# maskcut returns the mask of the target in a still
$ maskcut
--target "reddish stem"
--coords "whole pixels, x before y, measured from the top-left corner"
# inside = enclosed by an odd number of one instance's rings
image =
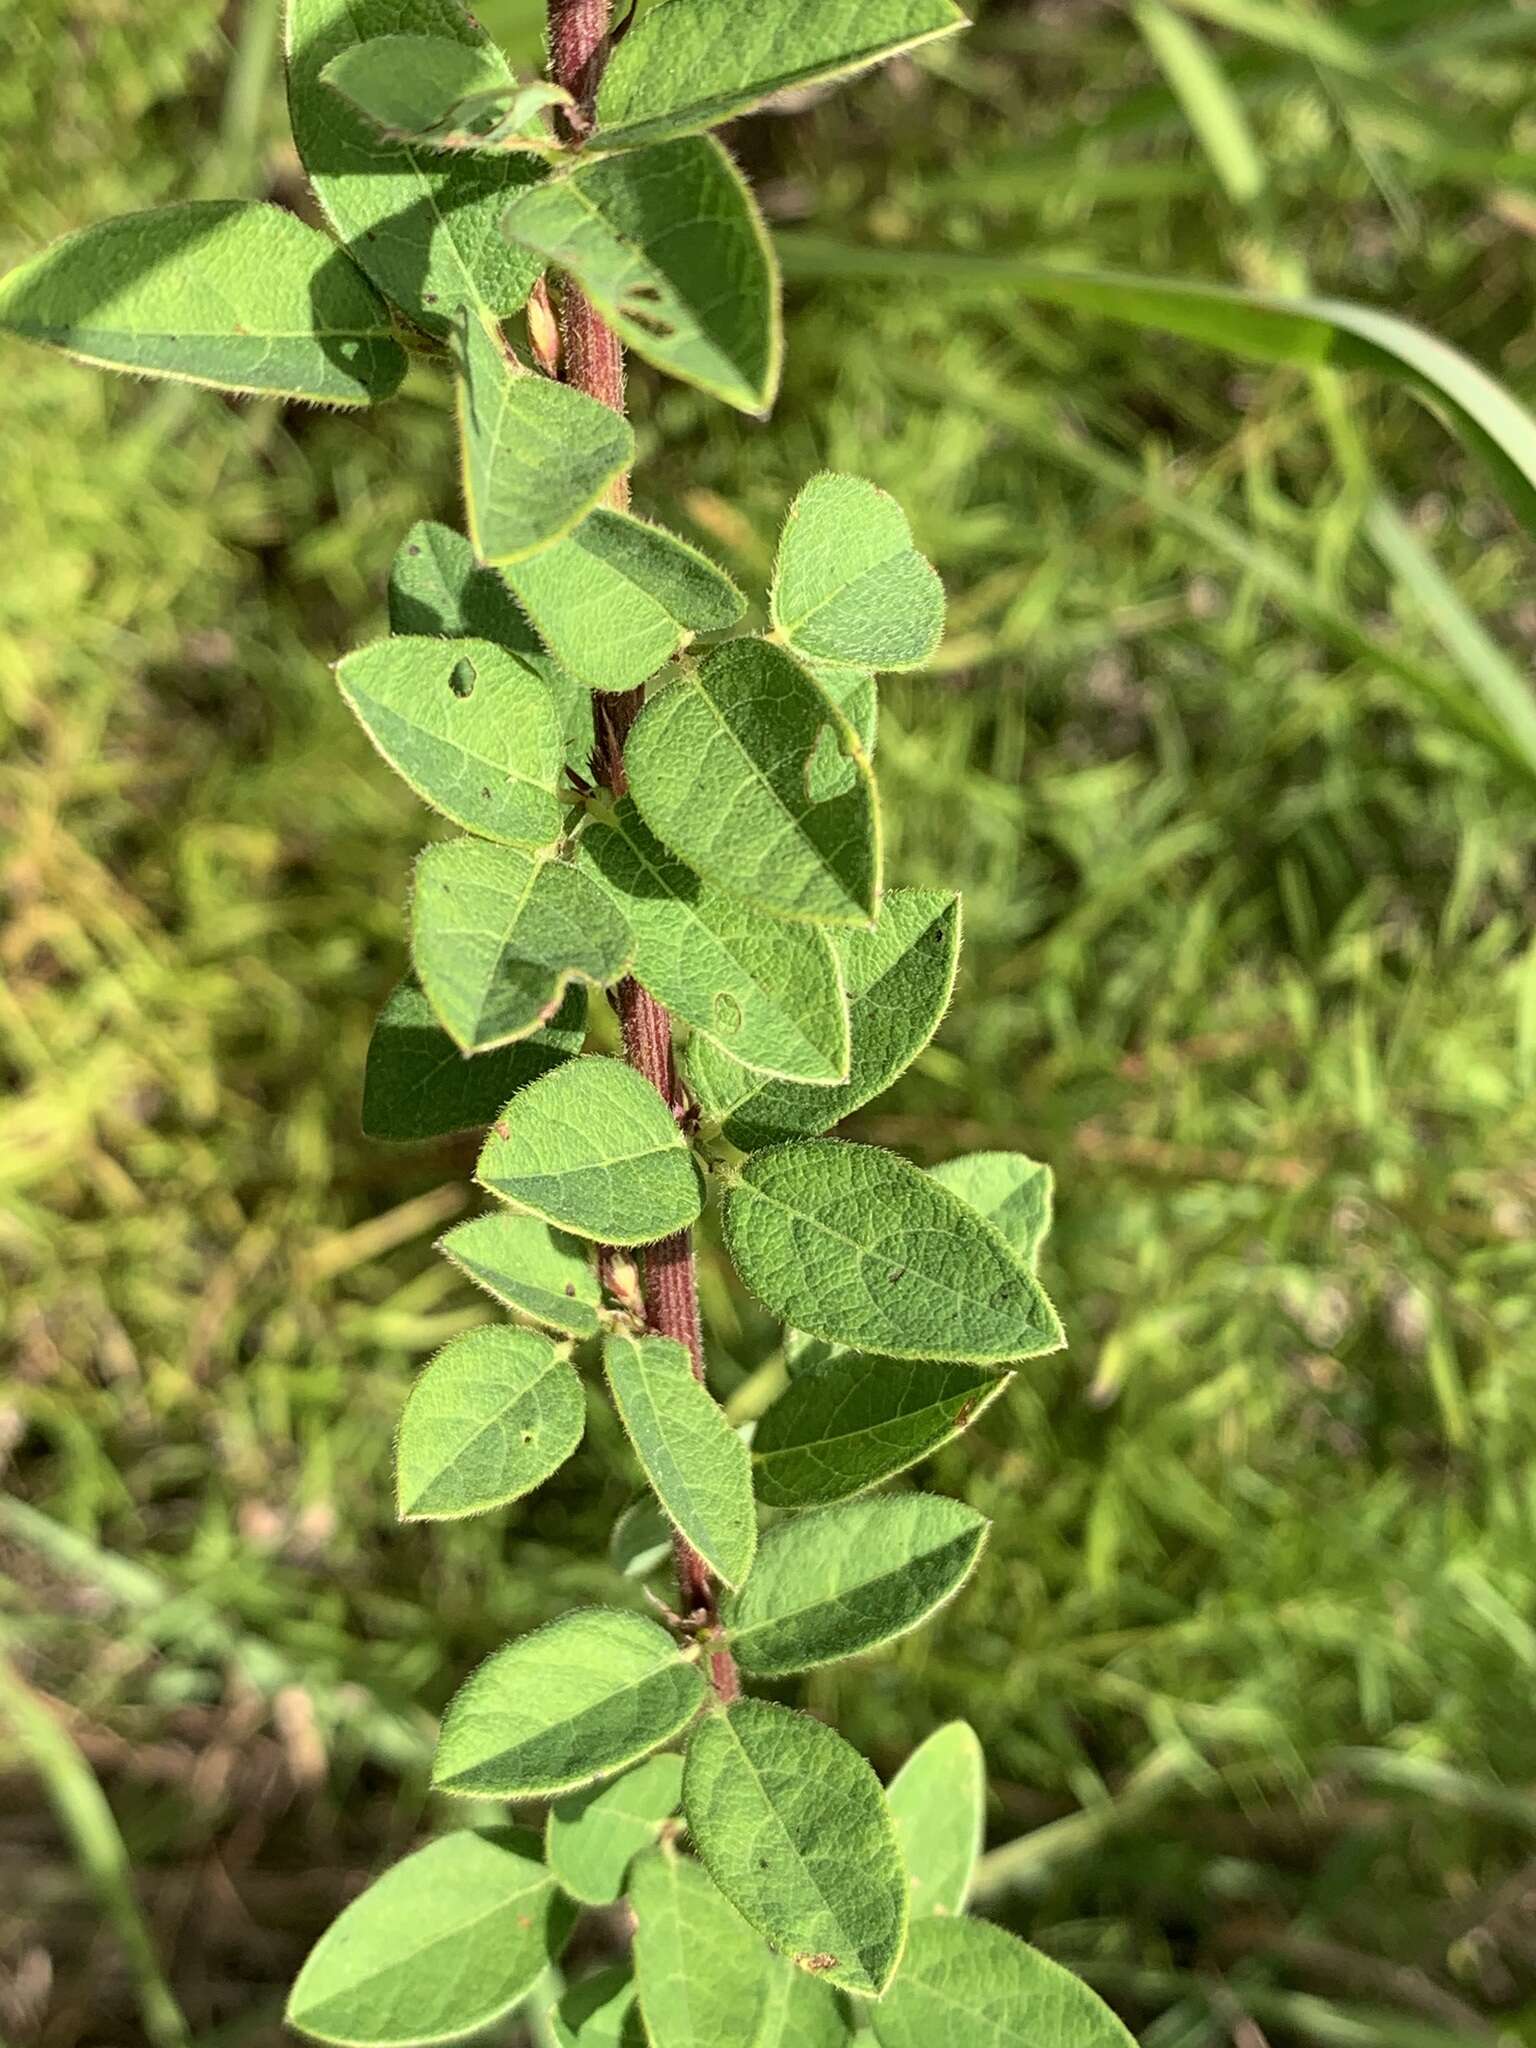
[[[699,1383],[705,1378],[692,1233],[686,1230],[649,1247],[642,1256],[646,1327],[687,1347]],[[567,281],[560,309],[562,375],[565,381],[623,414],[625,407],[623,353],[618,338],[580,291]],[[550,76],[589,108],[607,50],[610,0],[549,0]],[[671,1021],[666,1010],[633,979],[625,979],[616,992],[627,1062],[655,1086],[680,1122],[688,1108],[673,1062]],[[644,689],[597,698],[599,715],[598,772],[604,786],[617,797],[626,791],[623,745],[644,701]],[[717,1587],[707,1564],[680,1534],[674,1544],[681,1613],[711,1626],[717,1619]],[[729,1649],[710,1651],[710,1672],[717,1697],[728,1702],[740,1695],[739,1677]],[[610,490],[611,501],[622,510],[629,502],[629,476],[625,472]],[[579,119],[569,132],[582,132]]]

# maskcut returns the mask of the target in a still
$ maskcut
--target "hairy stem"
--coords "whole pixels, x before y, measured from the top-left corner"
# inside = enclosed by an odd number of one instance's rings
[[[643,1287],[647,1328],[687,1346],[697,1380],[705,1379],[692,1233],[686,1230],[647,1248],[643,1255]],[[563,380],[623,413],[625,405],[623,354],[619,340],[584,295],[568,282],[559,308]],[[548,0],[551,78],[589,105],[607,52],[610,0]],[[670,1019],[665,1009],[632,978],[616,991],[627,1062],[655,1086],[680,1121],[688,1105],[675,1073]],[[605,787],[616,796],[625,793],[624,743],[645,698],[642,690],[599,697],[598,773]],[[675,1554],[681,1613],[712,1624],[717,1614],[717,1587],[707,1564],[681,1535],[675,1537]],[[739,1678],[729,1649],[710,1652],[710,1675],[717,1695],[726,1702],[739,1696]],[[621,509],[630,502],[627,473],[615,484],[610,498]]]

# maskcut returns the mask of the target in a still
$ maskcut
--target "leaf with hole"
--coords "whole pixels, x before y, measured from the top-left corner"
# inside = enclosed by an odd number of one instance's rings
[[[937,648],[944,625],[944,592],[935,570],[913,546],[906,515],[894,499],[863,478],[824,472],[806,484],[790,507],[780,541],[771,597],[771,614],[775,630],[806,660],[876,670],[909,669],[927,660]]]
[[[795,1509],[828,1504],[863,1493],[917,1463],[964,1430],[1008,1386],[1008,1377],[984,1366],[907,1361],[855,1353],[796,1370],[788,1388],[759,1421],[752,1443],[754,1487],[764,1506]]]
[[[341,694],[381,754],[418,796],[452,821],[481,836],[534,850],[554,844],[563,828],[559,793],[565,747],[556,705],[541,680],[490,640],[393,636],[345,656],[335,670]]]
[[[636,1338],[615,1334],[604,1345],[604,1367],[615,1405],[642,1467],[668,1518],[728,1588],[743,1585],[751,1568],[757,1540],[749,1450],[705,1387],[695,1376],[686,1346],[662,1336]]]
[[[741,616],[745,601],[734,585],[706,556],[663,530],[622,512],[599,506],[563,541],[505,569],[504,575],[553,656],[587,686],[619,692],[639,686],[699,632],[724,630]]]
[[[404,1410],[396,1446],[397,1504],[401,1520],[455,1519],[504,1505],[530,1492],[556,1471],[578,1447],[586,1423],[582,1387],[567,1355],[539,1332],[496,1324],[467,1332],[438,1353],[415,1383]]]
[[[745,1284],[771,1311],[805,1334],[902,1358],[1005,1364],[1057,1348],[1062,1341],[1059,1319],[1037,1280],[993,1226],[907,1160],[875,1147],[815,1139],[752,1153],[724,1195],[724,1231],[728,1250]],[[534,1085],[542,1088],[558,1082],[568,1067]]]
[[[510,1100],[481,1153],[476,1175],[486,1189],[514,1207],[581,1236],[616,1245],[647,1244],[687,1228],[698,1217],[703,1198],[689,1145],[657,1090],[635,1070],[612,1058],[584,1056],[542,1078]]]
[[[1051,1227],[1053,1208],[1053,1178],[1051,1169],[1018,1152],[986,1151],[963,1155],[929,1169],[931,1175],[993,1225],[1033,1271],[1037,1266],[1040,1249]]]
[[[551,107],[571,105],[570,93],[543,80],[525,84],[510,79],[505,62],[494,46],[464,44],[441,35],[382,35],[344,49],[321,69],[321,81],[342,96],[383,138],[439,150],[528,150],[552,156],[561,146],[544,118]]]
[[[851,1036],[848,1078],[839,1086],[808,1088],[770,1079],[760,1081],[715,1044],[690,1044],[685,1064],[689,1086],[705,1115],[719,1120],[729,1141],[748,1151],[796,1137],[819,1135],[884,1091],[930,1042],[951,1000],[958,963],[962,923],[959,897],[941,891],[893,890],[883,897],[876,929],[836,934],[836,943],[849,999]]]
[[[964,1913],[984,1839],[986,1776],[984,1756],[974,1730],[964,1721],[954,1721],[938,1729],[910,1755],[887,1788],[887,1799],[909,1877],[913,1920],[930,1916],[957,1916]]]
[[[458,377],[458,420],[468,533],[477,557],[492,565],[513,564],[556,542],[578,525],[634,456],[634,438],[628,422],[594,397],[537,373],[519,362],[498,336],[493,323],[466,308],[456,324],[454,338]]]
[[[418,983],[407,978],[391,993],[374,1025],[365,1066],[361,1119],[364,1135],[383,1142],[415,1142],[488,1126],[512,1093],[581,1050],[586,1034],[586,1000],[584,990],[572,988],[551,1022],[525,1040],[468,1058],[442,1028]]]
[[[411,528],[392,562],[389,581],[389,618],[393,634],[477,638],[494,642],[544,685],[555,703],[564,736],[566,763],[586,775],[593,750],[593,717],[590,690],[546,651],[498,572],[476,562],[469,540],[439,522],[421,521]]]
[[[965,26],[965,18],[951,0],[779,0],[771,7],[744,10],[732,0],[664,0],[644,14],[615,50],[603,76],[597,100],[598,148],[630,147],[720,124],[787,89],[843,76]]]
[[[860,1997],[879,1998],[896,1969],[906,1936],[907,1884],[884,1795],[868,1763],[830,1728],[804,1714],[765,1701],[745,1699],[701,1719],[690,1740],[684,1776],[683,1808],[698,1854],[715,1883],[746,1920],[801,1968]]]
[[[972,1919],[933,1917],[914,1921],[902,1970],[871,2018],[880,2048],[1012,2048],[1131,2048],[1134,2038],[1095,1993],[1060,1965],[997,1925]]]
[[[629,1965],[611,1965],[566,1987],[550,2016],[549,2029],[557,2048],[648,2048],[647,2037],[639,2007],[636,1985]]]
[[[98,366],[253,395],[274,395],[342,406],[371,405],[393,394],[408,366],[382,298],[328,238],[279,207],[256,202],[194,201],[110,219],[65,236],[0,277],[0,330]]]
[[[782,350],[777,271],[767,233],[749,189],[724,149],[712,138],[690,137],[592,162],[514,194],[502,221],[505,234],[569,274],[628,346],[651,363],[749,413],[766,413],[777,390]]]
[[[652,2048],[719,2048],[738,2041],[757,2048],[768,1995],[772,1958],[760,1937],[742,1918],[701,1867],[664,1846],[639,1858],[633,1869],[628,1901],[636,1919],[633,1952],[635,1975]]]
[[[286,2022],[313,2038],[354,2048],[391,2048],[451,2038],[486,2027],[510,2011],[564,1946],[575,1914],[540,1861],[538,1839],[526,1830],[508,1828],[451,1832],[403,1859],[348,1905],[311,1951],[288,1999]]]
[[[632,938],[609,897],[571,865],[476,840],[460,839],[430,845],[418,858],[411,912],[413,963],[433,1010],[456,1043],[469,1053],[531,1036],[555,1016],[572,981],[606,986],[622,978],[632,961]]]
[[[578,844],[578,865],[611,895],[634,936],[634,976],[669,1012],[718,1047],[726,1046],[751,1069],[826,1085],[848,1074],[850,1053],[848,1006],[833,940],[822,928],[772,920],[699,877],[659,842],[627,797],[608,814],[591,818]],[[818,1085],[807,1093],[841,1093]]]
[[[343,245],[389,300],[425,329],[441,337],[462,304],[504,317],[520,309],[544,267],[536,254],[507,244],[498,230],[511,185],[543,175],[543,166],[531,158],[485,159],[437,154],[423,146],[388,140],[322,76],[343,54],[376,38],[404,34],[449,39],[470,54],[485,75],[516,83],[492,40],[457,0],[288,0],[286,23],[288,102],[294,141],[322,210]]]
[[[681,1795],[683,1764],[681,1755],[667,1754],[650,1757],[616,1779],[568,1795],[551,1806],[546,1828],[546,1855],[551,1871],[569,1895],[589,1906],[612,1905],[622,1896],[632,1861],[655,1842],[666,1822],[676,1813]]]
[[[600,1289],[591,1245],[558,1232],[537,1218],[498,1208],[455,1227],[436,1246],[467,1277],[508,1308],[554,1330],[579,1338],[593,1336],[599,1330]]]
[[[598,1608],[577,1610],[491,1655],[456,1692],[445,1714],[433,1769],[435,1788],[459,1795],[517,1799],[555,1797],[633,1763],[681,1732],[701,1705],[708,1687],[698,1668],[659,1625],[636,1614]]]
[[[628,739],[625,758],[634,803],[653,832],[705,880],[785,918],[858,926],[874,923],[880,896],[880,830],[872,773],[852,728],[811,674],[782,650],[761,640],[740,639],[718,646],[646,704]],[[854,783],[829,796],[819,776],[838,761],[853,765]]]
[[[848,1502],[781,1522],[765,1534],[749,1582],[723,1604],[722,1615],[738,1665],[760,1677],[781,1677],[868,1651],[918,1626],[958,1591],[977,1564],[990,1524],[972,1508],[944,1497],[906,1493]]]

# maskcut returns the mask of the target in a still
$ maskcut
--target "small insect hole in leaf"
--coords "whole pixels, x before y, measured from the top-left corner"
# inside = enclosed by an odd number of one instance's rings
[[[855,768],[844,752],[844,736],[829,722],[820,727],[805,764],[805,783],[807,798],[812,805],[825,802],[845,792],[855,781]]]
[[[449,676],[449,686],[454,695],[461,699],[467,699],[473,692],[477,678],[473,663],[466,657],[461,657],[455,664]]]

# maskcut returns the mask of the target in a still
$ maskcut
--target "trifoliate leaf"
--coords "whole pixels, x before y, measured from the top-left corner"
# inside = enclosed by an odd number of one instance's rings
[[[367,1052],[361,1118],[364,1135],[387,1142],[413,1142],[488,1126],[512,1093],[581,1050],[586,1033],[586,998],[583,989],[571,989],[552,1022],[522,1042],[468,1058],[441,1027],[418,983],[406,979],[393,991],[376,1021]]]
[[[1008,1377],[983,1366],[911,1362],[856,1353],[796,1371],[787,1390],[759,1421],[752,1443],[754,1482],[759,1499],[768,1506],[791,1509],[827,1504],[861,1494],[914,1464],[962,1431],[1008,1385]]]
[[[628,1765],[677,1735],[695,1714],[708,1687],[695,1662],[687,1660],[664,1629],[639,1615],[606,1609],[580,1609],[494,1653],[461,1687],[447,1708],[433,1769],[437,1789],[456,1794],[517,1799],[556,1796]]]
[[[597,102],[598,147],[628,147],[720,124],[786,89],[847,74],[965,25],[965,18],[950,0],[778,0],[773,7],[744,11],[731,0],[663,0],[642,17],[613,54],[602,79]]]
[[[996,1151],[963,1155],[930,1169],[931,1175],[995,1226],[1033,1272],[1036,1268],[1040,1249],[1051,1227],[1053,1202],[1053,1177],[1050,1168],[1016,1152]]]
[[[550,2018],[551,2031],[558,2048],[647,2048],[647,2036],[639,2008],[637,1989],[629,1965],[613,1965],[566,1987]]]
[[[742,1586],[751,1568],[757,1540],[749,1450],[705,1387],[696,1379],[687,1347],[668,1338],[612,1335],[604,1345],[605,1370],[616,1407],[644,1471],[667,1516],[726,1586]]]
[[[914,1922],[905,1961],[894,1985],[872,2015],[879,2048],[1037,2048],[1132,2048],[1133,2036],[1091,1990],[1058,1964],[996,1925],[971,1919],[928,1918]]]
[[[655,1842],[664,1824],[676,1813],[681,1795],[683,1764],[681,1755],[668,1754],[651,1757],[615,1779],[568,1795],[551,1806],[546,1828],[546,1856],[553,1875],[573,1898],[592,1906],[610,1905],[621,1897],[632,1861]]]
[[[634,1968],[649,2039],[654,2048],[724,2048],[727,2043],[759,2044],[773,1960],[761,1939],[720,1892],[705,1871],[665,1846],[642,1856],[634,1865],[628,1899],[637,1921],[633,1947]]]
[[[468,830],[487,838],[533,850],[552,845],[561,834],[562,814],[559,792],[565,745],[554,701],[540,679],[489,640],[394,636],[353,652],[337,664],[336,677],[342,695],[383,757],[425,802]]]
[[[674,1531],[653,1495],[648,1493],[633,1501],[622,1511],[610,1533],[608,1551],[610,1561],[624,1577],[645,1579],[670,1561],[674,1554]]]
[[[826,473],[808,482],[790,508],[781,537],[771,597],[773,626],[792,648],[810,660],[876,670],[910,669],[928,659],[937,647],[943,631],[944,592],[936,572],[913,547],[905,513],[893,498],[862,478]]]
[[[0,279],[0,329],[95,365],[249,394],[271,394],[338,405],[367,405],[389,397],[404,378],[406,360],[381,297],[330,240],[283,209],[255,202],[197,201],[120,216],[77,231],[48,246]]]
[[[954,1721],[938,1729],[911,1754],[887,1789],[887,1799],[909,1877],[912,1918],[963,1915],[984,1839],[986,1776],[984,1756],[974,1730],[964,1721]]]
[[[566,1354],[540,1333],[504,1324],[469,1331],[439,1352],[418,1379],[405,1406],[396,1447],[397,1505],[403,1521],[458,1518],[506,1504],[532,1491],[561,1466],[579,1445],[586,1421],[582,1388]]]
[[[726,1599],[721,1612],[739,1666],[763,1677],[784,1676],[869,1650],[915,1628],[959,1589],[974,1568],[991,1525],[971,1507],[945,1497],[908,1493],[844,1503],[780,1523],[764,1536],[751,1577],[741,1591]]]
[[[740,618],[745,602],[733,583],[706,556],[659,528],[623,513],[599,506],[563,540],[524,561],[511,564],[503,573],[552,654],[589,687],[617,692],[638,687],[698,632],[723,630]]]
[[[289,1996],[287,2024],[319,2040],[361,2048],[400,2048],[478,2031],[509,2011],[563,1947],[575,1913],[539,1860],[538,1838],[523,1829],[460,1830],[443,1836],[396,1864],[344,1910],[312,1950]]]
[[[1057,1348],[1062,1341],[1059,1320],[1038,1282],[995,1229],[910,1162],[880,1148],[815,1140],[769,1148],[751,1155],[724,1197],[724,1229],[728,1249],[746,1286],[783,1320],[807,1334],[898,1357],[1003,1364]],[[559,1083],[569,1066],[533,1085],[540,1090]]]
[[[961,937],[960,898],[934,890],[895,890],[884,897],[875,931],[838,933],[836,942],[849,997],[852,1041],[849,1077],[842,1086],[806,1088],[773,1081],[757,1082],[736,1059],[723,1058],[714,1046],[690,1046],[686,1063],[688,1084],[705,1115],[721,1119],[726,1136],[743,1150],[823,1132],[884,1091],[930,1041],[951,1001]]]
[[[579,1338],[595,1335],[599,1327],[600,1289],[591,1245],[556,1231],[539,1219],[500,1208],[457,1226],[438,1241],[437,1248],[470,1279],[506,1306],[554,1330]]]
[[[724,150],[711,138],[691,137],[589,163],[514,194],[502,222],[506,235],[568,273],[628,345],[659,368],[712,393],[745,412],[765,414],[775,397],[782,354],[777,270],[765,228],[749,189]]]
[[[343,244],[389,300],[431,333],[444,334],[460,306],[469,304],[501,317],[520,309],[542,270],[541,258],[502,239],[498,224],[512,185],[544,175],[533,158],[482,159],[434,154],[429,148],[389,141],[321,76],[343,52],[378,37],[402,33],[447,38],[465,48],[510,85],[515,82],[488,35],[457,0],[288,0],[286,35],[289,109],[294,141],[324,213]]]
[[[627,797],[606,817],[591,819],[577,847],[579,866],[611,894],[634,935],[634,975],[671,1013],[717,1046],[726,1046],[752,1070],[831,1084],[849,1072],[849,1012],[833,939],[822,929],[773,919],[700,878],[660,843]]]
[[[907,1884],[884,1795],[870,1766],[835,1731],[803,1714],[764,1701],[744,1699],[701,1720],[689,1743],[682,1801],[692,1839],[711,1878],[747,1921],[804,1971],[863,1997],[879,1998],[895,1970],[906,1936]]]
[[[466,309],[453,332],[458,369],[458,414],[468,533],[478,558],[492,565],[513,564],[554,543],[578,525],[634,456],[633,434],[625,419],[591,396],[526,368],[503,345],[492,322]]]
[[[634,802],[652,831],[703,878],[779,916],[834,924],[870,925],[879,905],[881,860],[879,824],[872,774],[852,728],[811,674],[778,648],[759,640],[738,639],[717,647],[649,702],[632,730],[624,753]],[[826,795],[816,778],[817,764],[833,757],[852,763],[856,779],[838,795]]]
[[[493,46],[472,47],[438,35],[382,35],[344,50],[321,70],[322,80],[351,104],[385,139],[415,143],[439,150],[532,150],[551,155],[560,146],[543,116],[550,106],[571,104],[570,93],[543,80],[524,85],[509,79],[505,62]]]
[[[582,1236],[610,1244],[648,1244],[688,1227],[698,1217],[702,1200],[699,1177],[687,1142],[658,1092],[638,1073],[615,1059],[588,1055],[540,1079],[508,1102],[481,1154],[476,1173],[482,1185],[515,1208]]]
[[[411,913],[413,963],[432,1008],[455,1041],[467,1051],[483,1050],[534,1034],[555,1015],[569,985],[578,979],[602,987],[621,979],[630,964],[633,941],[610,898],[571,864],[537,859],[517,849],[464,839],[430,845],[418,859]]]
[[[586,775],[594,748],[591,691],[546,651],[498,572],[478,564],[466,538],[438,522],[422,521],[414,525],[394,557],[389,578],[390,630],[396,634],[480,638],[494,642],[545,685],[560,717],[567,764]]]

